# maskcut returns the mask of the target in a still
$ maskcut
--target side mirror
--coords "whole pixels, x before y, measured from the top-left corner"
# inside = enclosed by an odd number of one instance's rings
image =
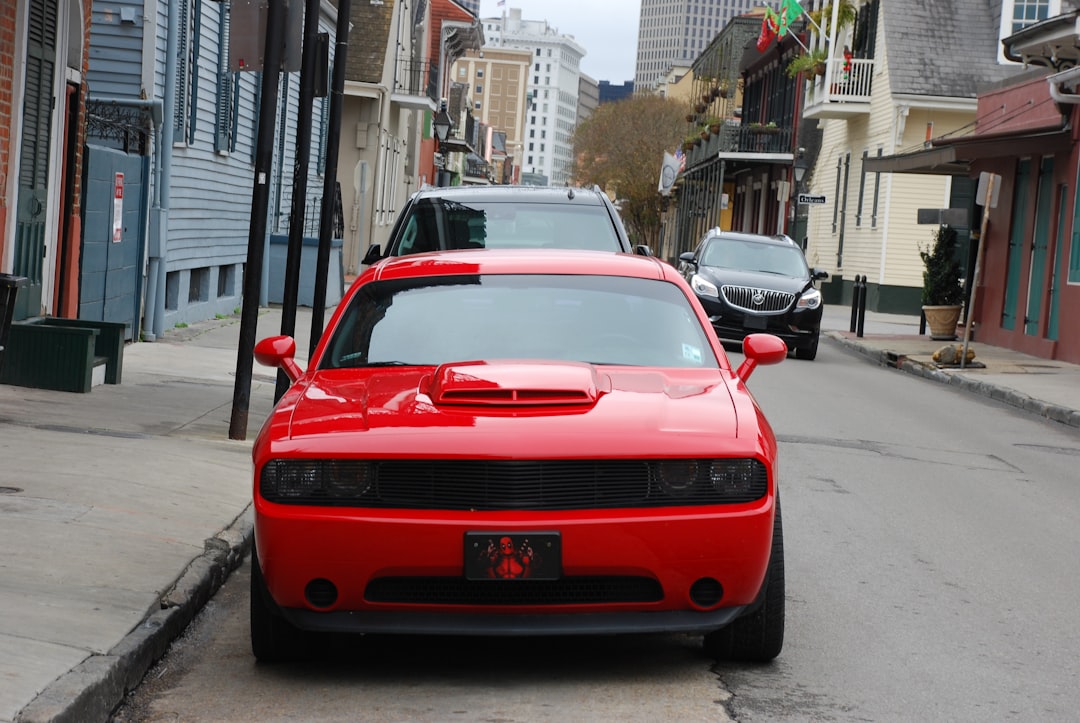
[[[366,265],[370,265],[375,263],[381,259],[381,246],[378,244],[372,244],[368,249],[362,260],[362,264]]]
[[[648,245],[640,244],[635,246],[634,251],[635,255],[653,256],[651,249]]]
[[[295,383],[304,372],[295,361],[296,342],[292,336],[275,336],[264,339],[256,344],[254,351],[254,356],[257,362],[265,366],[281,368],[286,374],[291,382]]]
[[[829,278],[829,273],[823,270],[811,269],[811,275],[814,280],[824,280]]]
[[[697,262],[695,258],[694,252],[690,251],[680,253],[679,260],[686,263],[692,264],[696,266]]]
[[[757,365],[773,365],[782,361],[787,357],[788,351],[785,341],[774,335],[765,333],[749,334],[743,341],[742,347],[745,359],[736,371],[736,375],[745,383]]]

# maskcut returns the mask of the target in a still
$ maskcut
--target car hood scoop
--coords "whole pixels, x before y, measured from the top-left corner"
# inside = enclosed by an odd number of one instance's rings
[[[570,405],[593,405],[603,393],[611,390],[607,377],[598,374],[593,366],[581,363],[520,360],[496,362],[459,362],[441,365],[421,386],[436,406],[451,406],[455,405],[504,407]]]

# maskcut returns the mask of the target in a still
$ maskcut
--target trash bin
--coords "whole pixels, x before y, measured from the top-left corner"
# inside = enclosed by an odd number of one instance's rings
[[[4,273],[0,273],[0,366],[2,368],[4,352],[13,319],[16,299],[19,288],[28,284],[28,278]]]

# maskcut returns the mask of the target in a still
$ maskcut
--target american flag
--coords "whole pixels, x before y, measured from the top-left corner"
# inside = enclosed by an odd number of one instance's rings
[[[686,159],[682,148],[677,148],[675,152],[675,158],[679,161],[678,172],[681,173],[685,168]]]

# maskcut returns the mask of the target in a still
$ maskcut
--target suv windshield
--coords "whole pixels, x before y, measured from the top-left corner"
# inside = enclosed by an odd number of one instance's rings
[[[623,250],[612,221],[603,205],[577,203],[573,204],[471,201],[467,204],[443,198],[419,198],[412,206],[402,228],[397,247],[391,249],[392,256],[449,249],[492,248],[570,248],[612,251]]]
[[[458,361],[505,359],[540,359],[640,366],[715,368],[719,365],[690,301],[675,285],[657,280],[617,277],[537,275],[436,276],[431,278],[375,281],[358,290],[342,317],[328,346],[320,368],[412,365],[423,366]]]
[[[711,240],[701,255],[699,265],[773,274],[799,278],[808,276],[808,268],[802,251],[794,246],[790,246],[722,238]]]

